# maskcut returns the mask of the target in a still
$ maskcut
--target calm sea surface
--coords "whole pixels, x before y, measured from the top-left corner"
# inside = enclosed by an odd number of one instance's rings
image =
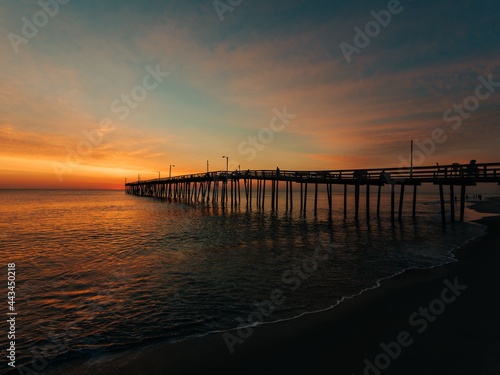
[[[362,198],[359,224],[353,220],[352,208],[344,221],[341,194],[334,195],[334,217],[329,221],[325,197],[320,195],[318,215],[313,215],[313,195],[309,198],[306,218],[300,217],[297,202],[292,213],[285,213],[283,198],[278,212],[247,210],[244,204],[233,210],[205,204],[191,205],[128,195],[121,191],[66,191],[46,190],[18,191],[0,190],[0,252],[4,276],[7,280],[7,263],[16,263],[16,366],[42,373],[50,366],[73,358],[90,359],[120,350],[183,339],[190,336],[231,329],[248,321],[249,314],[258,311],[255,304],[269,299],[272,291],[279,288],[283,300],[264,321],[269,322],[290,318],[331,307],[344,297],[353,295],[376,285],[377,281],[410,268],[427,268],[453,261],[452,250],[485,232],[483,227],[469,222],[441,227],[437,196],[424,194],[419,197],[417,220],[411,219],[411,193],[407,200],[404,221],[391,224],[388,211],[390,206],[387,195],[383,194],[381,219],[375,217],[375,198],[370,223],[366,222]],[[2,353],[8,348],[5,322],[0,341]],[[7,291],[4,286],[5,295],[2,314],[7,312]]]

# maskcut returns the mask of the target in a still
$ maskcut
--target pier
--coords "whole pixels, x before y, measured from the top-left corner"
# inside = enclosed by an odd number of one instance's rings
[[[381,192],[386,185],[390,190],[390,212],[392,221],[402,219],[405,192],[407,187],[412,190],[412,217],[416,217],[417,189],[423,184],[431,184],[437,186],[439,192],[442,223],[446,223],[447,214],[445,210],[446,196],[445,188],[449,190],[450,222],[456,221],[455,205],[456,195],[455,187],[460,196],[459,209],[459,220],[463,222],[467,187],[485,183],[493,183],[500,184],[500,163],[489,163],[477,164],[473,161],[468,164],[460,164],[396,168],[310,171],[270,170],[217,171],[125,183],[125,193],[141,196],[161,198],[174,201],[182,201],[192,203],[219,203],[223,206],[235,207],[244,204],[251,209],[254,202],[259,209],[264,209],[266,202],[266,187],[271,191],[269,204],[272,211],[278,210],[279,205],[283,204],[286,211],[294,210],[293,194],[299,194],[300,202],[298,209],[305,215],[308,202],[308,189],[314,189],[314,212],[316,216],[318,204],[318,194],[320,186],[327,195],[329,214],[333,214],[333,185],[343,185],[343,208],[344,218],[347,214],[348,186],[354,186],[354,218],[359,220],[360,195],[360,187],[365,186],[366,219],[370,219],[371,201],[371,189],[377,189],[376,215],[380,216]],[[285,202],[279,202],[279,188],[284,186],[285,194]],[[396,202],[396,193],[399,193],[399,201]]]

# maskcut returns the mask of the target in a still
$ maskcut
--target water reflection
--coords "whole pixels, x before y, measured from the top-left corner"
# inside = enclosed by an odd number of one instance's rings
[[[304,312],[324,309],[346,295],[351,295],[373,285],[377,279],[391,275],[409,267],[426,267],[450,261],[450,249],[482,231],[479,227],[464,223],[443,231],[432,205],[420,205],[417,219],[391,223],[387,212],[382,210],[380,220],[373,216],[369,223],[344,217],[340,197],[334,196],[334,214],[329,218],[326,198],[320,198],[317,217],[310,210],[304,218],[298,211],[247,209],[242,205],[236,209],[210,205],[190,205],[125,195],[121,192],[26,191],[0,193],[1,214],[6,219],[0,223],[0,238],[4,258],[19,265],[19,309],[23,311],[24,320],[19,332],[24,349],[18,360],[30,362],[30,348],[41,348],[49,342],[56,342],[58,357],[120,348],[157,341],[181,339],[191,335],[232,328],[238,325],[237,317],[246,316],[254,309],[254,302],[268,298],[273,289],[280,287],[287,299],[267,319],[272,321],[296,316]],[[326,259],[314,259],[314,251],[319,247],[332,249]]]

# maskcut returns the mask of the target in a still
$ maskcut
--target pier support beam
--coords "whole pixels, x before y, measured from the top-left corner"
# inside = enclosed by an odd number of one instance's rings
[[[307,196],[308,184],[306,181],[304,191],[304,202],[303,213],[304,217],[306,215],[307,201]]]
[[[465,203],[466,185],[462,185],[461,187],[460,206],[460,221],[463,222],[464,220]]]
[[[302,213],[303,209],[303,184],[301,181],[300,186],[300,213]]]
[[[417,192],[417,184],[414,185],[413,193],[413,197],[412,214],[412,218],[415,218],[416,216],[416,210]]]
[[[391,221],[394,221],[395,217],[395,185],[393,182],[391,185]]]
[[[249,181],[249,206],[251,210],[252,208],[252,198],[253,180],[251,179],[247,180]]]
[[[258,178],[256,181],[256,204],[258,209],[260,209],[261,205],[260,206],[261,198],[261,182]]]
[[[346,218],[347,214],[347,184],[344,184],[344,219]]]
[[[406,184],[402,183],[400,189],[400,197],[398,215],[398,220],[401,220],[402,218],[403,205],[404,199],[405,185]]]
[[[315,191],[314,208],[314,214],[316,217],[317,213],[317,209],[318,193],[318,183],[315,183]]]
[[[276,210],[278,210],[279,203],[278,205],[279,199],[279,180],[276,180],[275,193],[276,194],[275,203]]]
[[[249,180],[245,179],[244,180],[245,195],[246,199],[246,206],[248,209],[249,205],[249,185],[248,187]]]
[[[454,192],[454,185],[452,184],[450,184],[450,216],[452,224],[454,221],[455,223],[455,211]]]
[[[271,181],[271,211],[274,211],[275,209],[275,196],[276,182],[273,178]]]
[[[443,185],[441,184],[439,184],[440,202],[441,208],[441,212],[442,224],[446,224],[445,211],[445,207],[444,192]]]
[[[262,209],[266,208],[265,207],[265,195],[266,185],[266,181],[267,180],[263,179],[262,197]]]
[[[355,186],[355,219],[357,222],[359,215],[359,200],[360,190],[360,186],[361,185],[357,184]]]
[[[370,186],[368,183],[366,186],[366,216],[368,222],[370,219]]]
[[[286,203],[285,206],[285,210],[288,211],[289,203],[288,198],[289,200],[289,181],[285,181],[286,187],[286,192],[285,199]]]
[[[328,185],[327,183],[328,195],[329,215],[331,218],[332,213],[333,203],[333,186],[330,182]]]
[[[377,201],[377,217],[380,217],[380,207],[381,195],[381,191],[382,185],[380,185],[378,186]]]
[[[234,182],[233,178],[232,177],[230,181],[230,185],[231,195],[230,193],[231,199],[231,208],[235,207],[236,205],[236,198]]]

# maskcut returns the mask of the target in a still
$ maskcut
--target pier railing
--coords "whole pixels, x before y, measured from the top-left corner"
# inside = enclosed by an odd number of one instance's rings
[[[355,218],[358,219],[360,195],[360,187],[365,185],[367,221],[370,216],[370,186],[378,187],[377,202],[377,217],[380,212],[380,197],[382,186],[390,185],[391,201],[391,220],[395,219],[395,186],[399,186],[399,202],[398,219],[402,217],[405,187],[413,185],[413,218],[416,214],[417,187],[426,182],[439,186],[442,220],[445,224],[445,207],[444,186],[449,186],[449,205],[451,221],[455,221],[455,203],[457,199],[454,186],[460,186],[460,220],[464,220],[464,212],[466,196],[466,187],[482,183],[500,183],[500,163],[487,163],[477,164],[472,161],[467,164],[460,164],[408,167],[338,170],[296,171],[275,169],[271,170],[216,171],[125,183],[126,192],[130,194],[192,202],[216,202],[233,207],[241,203],[241,193],[240,182],[243,182],[247,207],[251,208],[254,194],[259,209],[264,209],[266,198],[266,185],[270,185],[272,210],[278,209],[280,183],[285,183],[285,210],[293,209],[294,186],[300,186],[300,213],[305,215],[307,205],[308,187],[311,183],[314,187],[314,214],[317,214],[318,186],[325,185],[330,216],[332,212],[333,185],[344,185],[344,216],[347,216],[347,204],[348,186],[354,186]]]
[[[371,182],[395,183],[430,182],[434,183],[467,180],[471,182],[495,182],[500,176],[500,163],[464,164],[455,163],[450,165],[446,165],[406,167],[379,168],[367,169],[337,170],[301,171],[289,170],[249,170],[227,171],[216,171],[145,180],[141,180],[127,183],[126,185],[169,182],[190,181],[244,178],[251,179],[271,179],[299,181],[343,183],[351,181],[356,184],[360,181]]]

